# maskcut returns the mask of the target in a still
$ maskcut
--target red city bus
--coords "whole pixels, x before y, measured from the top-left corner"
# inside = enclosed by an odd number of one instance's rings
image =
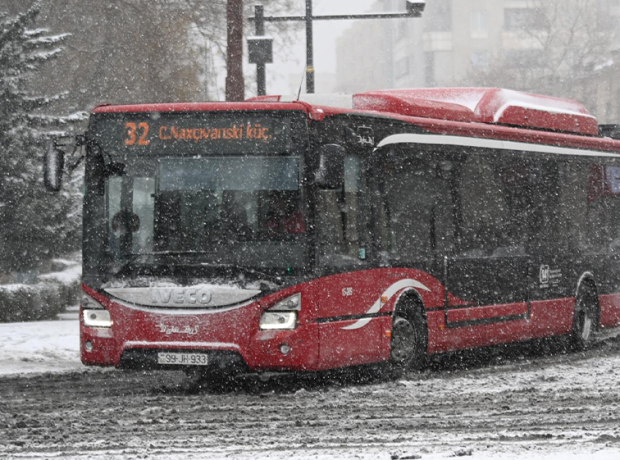
[[[574,348],[586,348],[595,336],[620,324],[620,141],[600,134],[597,120],[578,102],[499,89],[452,88],[380,91],[330,98],[312,94],[304,101],[269,95],[240,103],[206,103],[100,106],[93,111],[87,133],[79,138],[86,160],[83,247],[83,298],[81,306],[81,359],[85,365],[200,370],[209,376],[242,371],[313,371],[383,362],[402,368],[418,365],[427,354],[561,335],[569,336]],[[63,154],[55,146],[48,153],[47,183],[51,189],[59,189]]]

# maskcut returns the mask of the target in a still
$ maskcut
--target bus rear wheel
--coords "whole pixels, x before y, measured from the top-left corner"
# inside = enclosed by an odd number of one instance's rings
[[[574,350],[579,351],[583,351],[592,345],[596,328],[598,315],[597,316],[598,304],[596,290],[592,287],[588,287],[580,290],[579,294],[576,300],[573,324],[573,330],[571,336],[571,343]]]
[[[390,360],[393,368],[399,373],[408,369],[416,369],[422,367],[425,356],[425,347],[424,320],[421,314],[413,312],[406,316],[401,312],[396,312],[393,318],[391,351]]]

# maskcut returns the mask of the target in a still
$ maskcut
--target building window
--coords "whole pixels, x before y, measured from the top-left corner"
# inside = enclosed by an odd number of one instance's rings
[[[472,52],[470,57],[472,68],[479,70],[484,70],[488,69],[489,65],[489,55],[487,50],[478,50]]]
[[[504,10],[504,26],[505,30],[513,31],[526,30],[538,30],[542,29],[544,25],[542,21],[543,17],[536,8],[510,8]]]
[[[433,8],[427,27],[432,31],[443,32],[452,30],[452,0],[439,0],[441,1],[432,2],[429,6]]]
[[[407,76],[409,73],[409,57],[405,57],[395,62],[395,74],[396,78],[401,78]]]
[[[484,10],[480,10],[476,11],[471,11],[471,29],[472,33],[483,33],[487,32],[487,12]]]
[[[406,38],[408,33],[408,27],[409,23],[408,20],[402,20],[398,22],[396,34],[396,38],[397,40],[401,40]]]

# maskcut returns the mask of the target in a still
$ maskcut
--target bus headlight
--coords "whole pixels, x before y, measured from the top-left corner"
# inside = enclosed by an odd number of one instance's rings
[[[84,325],[90,327],[99,327],[108,328],[113,325],[109,311],[105,310],[83,310],[83,317]]]
[[[107,328],[112,327],[113,323],[109,312],[105,310],[102,304],[90,296],[84,293],[82,293],[81,305],[83,314],[82,315],[84,325],[90,327],[96,327]]]
[[[267,330],[290,330],[295,329],[297,322],[297,313],[301,308],[301,293],[297,293],[278,302],[262,314],[260,322],[260,329]]]
[[[295,329],[297,320],[297,311],[288,312],[272,311],[267,311],[262,314],[260,322],[260,329],[267,330],[290,330]]]

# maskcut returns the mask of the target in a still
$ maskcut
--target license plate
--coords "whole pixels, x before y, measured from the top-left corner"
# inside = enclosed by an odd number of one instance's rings
[[[158,364],[173,365],[194,365],[203,366],[208,364],[208,355],[200,353],[180,353],[162,352],[158,352]]]

